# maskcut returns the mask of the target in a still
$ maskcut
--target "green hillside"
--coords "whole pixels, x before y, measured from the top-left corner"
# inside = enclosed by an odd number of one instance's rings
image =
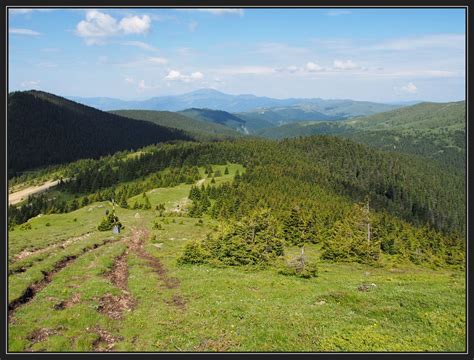
[[[438,161],[443,164],[463,171],[465,164],[465,154],[466,150],[465,137],[465,102],[455,102],[453,103],[423,103],[366,117],[360,117],[338,122],[300,122],[262,130],[258,135],[270,138],[280,138],[306,136],[321,134],[343,136],[379,149],[418,155]]]
[[[240,133],[218,123],[209,122],[198,118],[197,119],[182,115],[179,113],[164,111],[142,110],[118,110],[110,112],[118,115],[132,119],[148,121],[158,125],[181,130],[193,137],[200,140],[205,140],[228,139],[242,136]]]
[[[68,162],[83,158],[94,158],[121,150],[141,147],[150,144],[173,140],[190,140],[191,137],[176,129],[172,129],[142,121],[135,121],[79,104],[55,95],[38,91],[28,91],[26,92],[13,92],[8,95],[8,172],[10,176],[18,172],[37,167]]]
[[[332,100],[312,99],[297,105],[265,108],[258,109],[248,112],[235,114],[243,119],[269,123],[274,125],[272,126],[303,121],[332,121],[345,119],[358,116],[365,116],[373,114],[392,110],[400,106],[359,101],[345,100]]]
[[[389,351],[462,351],[465,347],[465,213],[464,177],[446,172],[435,162],[405,155],[382,152],[348,140],[322,136],[279,141],[247,138],[215,142],[185,142],[151,145],[134,152],[124,151],[95,160],[80,160],[60,168],[67,180],[54,189],[9,208],[8,290],[9,351]],[[114,213],[123,227],[118,235],[100,228]]]

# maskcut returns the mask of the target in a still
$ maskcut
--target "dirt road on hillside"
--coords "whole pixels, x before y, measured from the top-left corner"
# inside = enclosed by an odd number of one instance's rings
[[[12,205],[20,202],[26,199],[30,195],[36,194],[47,190],[52,187],[56,186],[59,182],[61,180],[53,180],[45,183],[39,186],[33,186],[14,193],[8,195],[8,199],[9,205]]]

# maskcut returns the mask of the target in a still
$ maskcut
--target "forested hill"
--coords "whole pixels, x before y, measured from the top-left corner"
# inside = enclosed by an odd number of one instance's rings
[[[144,121],[131,120],[114,114],[110,114],[45,92],[37,91],[11,92],[8,97],[8,117],[7,121],[8,141],[8,173],[10,177],[18,172],[37,167],[68,162],[83,158],[94,158],[121,150],[136,148],[151,144],[172,140],[191,140],[191,137],[181,131],[160,126]]]
[[[191,118],[178,113],[165,111],[143,110],[117,110],[110,112],[118,115],[132,119],[148,121],[155,124],[184,131],[191,136],[199,140],[220,140],[240,137],[243,135],[223,125],[205,120]]]
[[[441,163],[463,171],[465,164],[466,142],[465,144],[466,124],[465,101],[448,103],[423,103],[365,117],[361,117],[337,122],[304,122],[289,124],[261,131],[260,136],[272,138],[279,138],[307,136],[318,134],[335,135],[348,137],[356,141],[379,149],[419,155],[436,160]]]

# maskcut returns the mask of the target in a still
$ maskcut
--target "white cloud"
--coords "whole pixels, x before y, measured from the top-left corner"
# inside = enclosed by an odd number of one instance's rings
[[[358,65],[351,60],[345,60],[347,61],[341,60],[334,60],[333,65],[334,69],[341,70],[349,70],[358,69],[359,67]]]
[[[288,72],[293,73],[294,73],[300,70],[300,68],[296,66],[292,65],[290,67],[289,65],[286,69]]]
[[[145,81],[144,80],[140,80],[139,84],[138,85],[139,90],[144,90],[148,87],[145,85]]]
[[[314,72],[323,71],[324,69],[324,68],[317,64],[312,62],[308,62],[306,65],[306,70],[310,72]]]
[[[126,42],[121,42],[120,44],[128,46],[132,46],[137,47],[144,50],[151,51],[158,51],[158,49],[153,46],[148,44],[144,42],[138,41],[124,41]]]
[[[190,32],[194,32],[198,26],[198,22],[194,21],[193,21],[188,24],[188,28]]]
[[[42,35],[38,32],[30,29],[18,28],[10,28],[9,30],[9,34],[21,35],[32,36],[37,36]]]
[[[20,84],[21,87],[24,88],[35,88],[40,84],[40,80],[32,80],[28,81],[25,81]]]
[[[200,72],[193,72],[190,77],[192,78],[190,79],[199,80],[201,79],[205,76]]]
[[[177,9],[175,10],[182,11],[189,11],[202,12],[206,12],[210,13],[214,15],[220,15],[233,14],[241,16],[245,15],[244,14],[244,10],[242,9],[230,8],[184,8],[182,9]]]
[[[127,17],[123,18],[119,21],[112,16],[96,10],[91,10],[86,12],[86,19],[79,22],[76,27],[76,34],[84,39],[87,45],[100,44],[104,43],[106,38],[111,36],[125,34],[145,34],[149,31],[151,24],[151,20],[148,15]]]
[[[194,72],[189,75],[182,74],[180,71],[174,70],[170,70],[168,74],[165,78],[166,80],[175,81],[191,82],[192,81],[202,80],[205,76],[200,72]]]
[[[409,84],[399,87],[395,87],[395,92],[399,94],[413,94],[417,93],[417,89],[416,85],[411,82],[407,83]]]
[[[137,16],[127,17],[122,19],[119,24],[122,31],[126,34],[145,34],[149,31],[151,23],[151,19],[148,15],[144,15],[141,17]]]
[[[165,79],[170,80],[177,80],[182,79],[182,76],[180,72],[175,70],[171,70],[165,78]]]

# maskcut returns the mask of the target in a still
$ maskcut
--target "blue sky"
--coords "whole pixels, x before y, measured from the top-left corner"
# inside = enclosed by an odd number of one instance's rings
[[[465,96],[465,9],[327,9],[153,9],[149,8],[97,9],[9,9],[9,91],[38,89],[65,96],[93,97],[98,96],[137,99],[187,92],[202,88],[212,88],[231,94],[250,94],[280,98],[300,97],[341,98],[384,102],[416,100],[437,101],[463,100]]]

